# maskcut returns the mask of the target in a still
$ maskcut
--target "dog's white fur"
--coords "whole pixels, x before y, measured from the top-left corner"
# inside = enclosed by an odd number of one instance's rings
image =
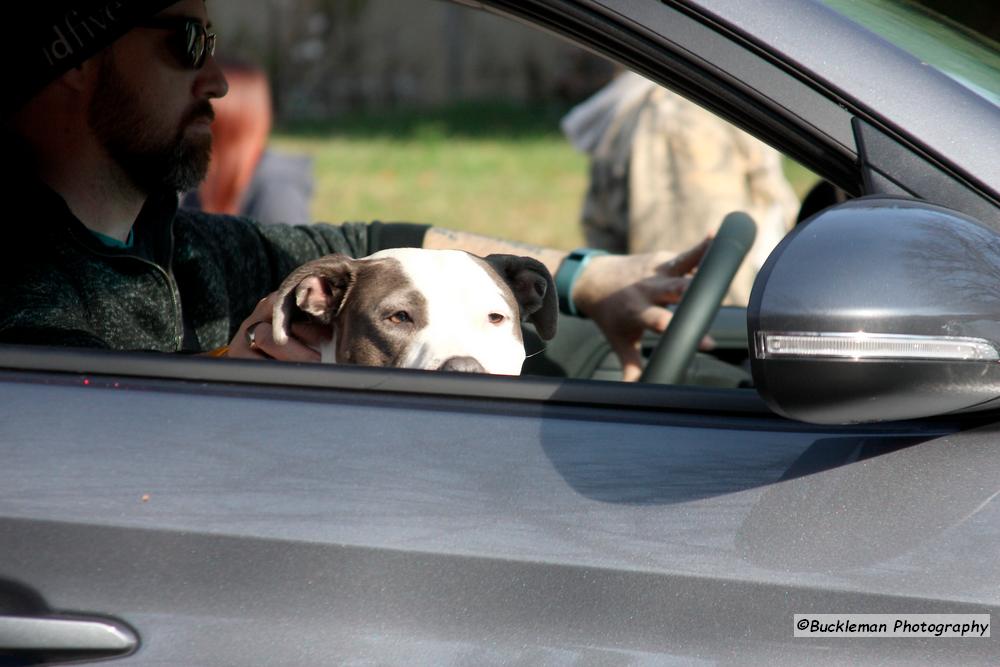
[[[517,313],[497,282],[487,272],[486,266],[465,252],[452,250],[430,251],[408,247],[377,252],[373,257],[387,256],[396,258],[414,285],[418,286],[427,299],[429,322],[416,336],[403,363],[407,368],[438,368],[445,359],[456,356],[470,356],[479,361],[488,373],[518,375],[526,357]],[[504,317],[501,324],[491,323],[489,318],[494,312]]]

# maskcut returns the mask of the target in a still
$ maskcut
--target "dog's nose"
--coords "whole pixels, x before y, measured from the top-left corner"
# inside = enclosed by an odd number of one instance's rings
[[[443,371],[464,372],[469,372],[486,373],[485,369],[475,358],[468,356],[456,356],[448,359],[437,369]]]

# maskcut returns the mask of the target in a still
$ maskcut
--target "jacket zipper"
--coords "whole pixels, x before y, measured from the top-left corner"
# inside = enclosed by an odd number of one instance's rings
[[[138,256],[132,255],[124,256],[154,267],[161,274],[168,284],[174,309],[175,319],[175,351],[180,352],[183,347],[183,315],[180,302],[179,289],[171,273],[155,263]]]
[[[70,236],[86,251],[96,256],[112,259],[127,259],[134,260],[154,268],[166,281],[170,293],[175,315],[175,329],[174,333],[175,343],[175,351],[181,351],[183,344],[183,316],[180,302],[179,289],[170,272],[154,262],[138,256],[129,254],[113,255],[100,252],[92,249],[78,239],[71,232]],[[170,235],[170,256],[172,260],[174,238],[174,232],[171,224]]]

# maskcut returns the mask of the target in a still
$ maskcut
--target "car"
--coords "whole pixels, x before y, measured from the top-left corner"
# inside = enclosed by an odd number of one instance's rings
[[[656,80],[763,139],[851,195],[851,200],[822,209],[783,240],[759,275],[748,308],[717,307],[732,259],[713,249],[718,268],[699,273],[653,360],[694,359],[665,374],[672,382],[613,383],[615,360],[590,321],[565,318],[558,336],[520,378],[7,345],[0,352],[0,662],[17,665],[112,659],[123,665],[510,664],[997,664],[1000,653],[989,638],[800,636],[795,623],[822,615],[954,615],[992,618],[1000,608],[1000,439],[997,434],[1000,230],[1000,60],[991,42],[904,1],[484,0],[462,3],[546,30]],[[715,248],[746,241],[746,220],[737,214]],[[694,350],[706,326],[718,344],[711,354]]]

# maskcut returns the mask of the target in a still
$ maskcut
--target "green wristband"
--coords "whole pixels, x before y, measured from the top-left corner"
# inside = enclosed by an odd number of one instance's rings
[[[560,265],[554,278],[560,311],[565,314],[574,316],[583,317],[577,310],[571,297],[574,286],[590,259],[595,256],[610,254],[605,250],[587,248],[581,248],[570,252]]]

